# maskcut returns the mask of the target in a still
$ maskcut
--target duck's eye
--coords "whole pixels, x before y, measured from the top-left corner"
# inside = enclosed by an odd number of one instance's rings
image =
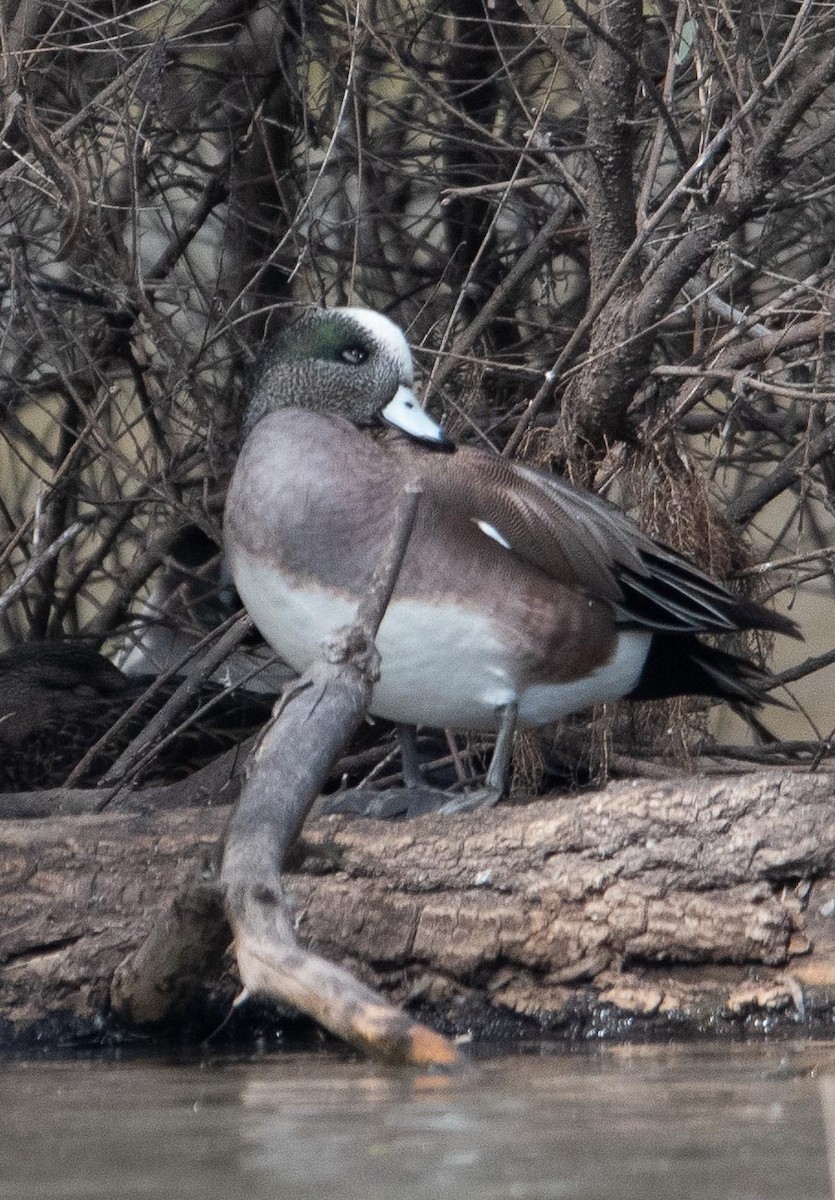
[[[353,345],[345,348],[341,351],[341,356],[344,362],[350,365],[359,365],[365,362],[368,357],[368,352],[366,348],[360,345]]]

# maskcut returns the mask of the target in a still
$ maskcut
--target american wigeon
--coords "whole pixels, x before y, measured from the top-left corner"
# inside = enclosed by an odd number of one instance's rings
[[[245,423],[247,435],[229,490],[225,518],[226,549],[236,586],[258,628],[277,653],[300,673],[310,665],[326,635],[350,621],[390,535],[393,513],[405,483],[416,478],[424,491],[400,576],[377,639],[382,671],[373,693],[371,712],[400,724],[500,731],[500,748],[487,782],[494,794],[503,788],[512,728],[537,726],[600,702],[699,693],[750,707],[761,702],[768,677],[752,664],[699,642],[697,635],[761,628],[797,635],[793,621],[732,594],[672,550],[642,533],[630,519],[602,499],[538,470],[468,446],[452,447],[414,396],[412,355],[401,329],[370,309],[345,308],[310,311],[264,346],[254,378]],[[403,434],[375,440],[368,432],[385,420]]]

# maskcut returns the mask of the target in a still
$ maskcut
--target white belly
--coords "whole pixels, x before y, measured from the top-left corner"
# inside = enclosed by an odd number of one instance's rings
[[[445,609],[442,618],[435,606],[415,600],[395,600],[390,604],[375,641],[381,657],[381,676],[373,691],[371,713],[399,723],[478,730],[497,730],[502,709],[513,700],[518,704],[518,725],[539,725],[597,703],[622,696],[636,685],[648,650],[650,633],[623,632],[612,660],[587,679],[561,684],[538,684],[519,688],[507,655],[488,619],[465,607]],[[357,606],[322,588],[289,588],[274,571],[240,556],[232,565],[236,586],[256,626],[282,659],[302,673],[318,655],[322,641],[335,630],[351,622]]]

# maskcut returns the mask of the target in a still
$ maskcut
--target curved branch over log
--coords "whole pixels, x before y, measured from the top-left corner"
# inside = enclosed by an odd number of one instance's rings
[[[286,1001],[310,1015],[341,1038],[388,1061],[451,1064],[457,1056],[451,1043],[390,1005],[341,968],[298,946],[284,900],[281,873],[309,809],[321,790],[332,764],[366,715],[380,663],[373,641],[394,589],[413,526],[420,495],[419,487],[406,487],[396,515],[389,547],[352,625],[331,638],[314,668],[282,697],[254,755],[238,805],[228,831],[221,871],[227,913],[244,993],[255,993]],[[137,1005],[128,984],[132,976],[127,969],[122,971],[111,998],[121,1013],[135,1013]],[[165,979],[152,990],[151,1002],[172,989]],[[158,956],[145,954],[148,966]]]

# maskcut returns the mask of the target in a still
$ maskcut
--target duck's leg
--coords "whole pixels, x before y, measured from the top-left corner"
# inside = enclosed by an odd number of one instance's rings
[[[506,792],[511,761],[514,735],[518,716],[518,704],[514,701],[504,707],[496,743],[486,778],[486,788],[498,791],[499,799]]]
[[[430,813],[450,814],[467,812],[495,805],[505,794],[517,716],[517,706],[514,701],[503,708],[496,745],[488,770],[484,787],[456,794],[451,794],[427,784],[423,778],[417,751],[414,725],[398,725],[405,787],[374,791],[370,789],[351,790],[321,798],[316,807],[317,816],[329,813],[349,813],[353,815],[386,819],[418,816]]]
[[[401,763],[404,785],[408,788],[423,787],[425,782],[419,759],[416,736],[416,726],[409,724],[398,724],[397,730],[401,753]]]
[[[501,713],[501,720],[496,743],[483,788],[450,797],[437,811],[443,813],[455,813],[473,811],[479,808],[491,807],[500,801],[506,792],[518,711],[518,704],[514,701],[505,706]]]
[[[399,724],[397,730],[401,753],[401,764],[404,786],[389,788],[378,791],[370,788],[353,789],[320,798],[315,805],[317,815],[341,813],[380,819],[411,817],[437,812],[449,798],[448,793],[427,783],[423,774],[417,747],[416,726],[409,724]]]

